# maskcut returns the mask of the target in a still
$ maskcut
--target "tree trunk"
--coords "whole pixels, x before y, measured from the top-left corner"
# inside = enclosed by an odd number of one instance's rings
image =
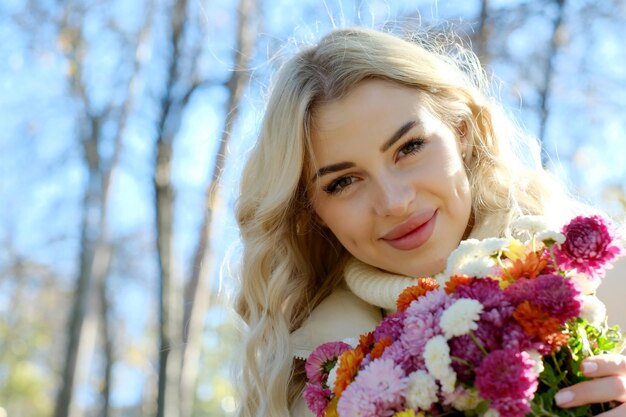
[[[256,24],[252,22],[256,9],[256,0],[240,0],[238,8],[238,22],[236,52],[234,67],[227,85],[229,95],[225,111],[226,118],[216,158],[205,195],[205,208],[198,241],[194,254],[192,271],[185,290],[183,329],[187,329],[183,336],[183,350],[181,376],[181,417],[191,417],[193,410],[204,319],[207,310],[210,295],[209,288],[209,280],[212,268],[210,240],[213,216],[216,208],[216,197],[219,190],[221,174],[225,166],[227,146],[238,114],[242,96],[249,79],[248,67],[254,48],[256,33]]]
[[[481,10],[479,23],[479,27],[477,35],[476,48],[476,53],[484,67],[488,65],[490,60],[488,45],[488,41],[490,37],[491,28],[488,22],[488,0],[481,0]]]
[[[539,137],[541,148],[542,166],[547,167],[548,162],[548,154],[545,143],[546,137],[545,138],[547,124],[547,120],[549,116],[548,101],[549,101],[552,88],[552,79],[554,72],[554,61],[559,49],[561,41],[560,37],[562,30],[565,5],[565,0],[554,0],[558,8],[556,16],[553,23],[550,46],[547,52],[546,63],[544,70],[543,88],[539,91],[540,95],[540,114]]]
[[[171,37],[172,53],[170,58],[167,82],[161,105],[161,111],[158,122],[158,132],[154,178],[157,243],[160,276],[159,303],[159,335],[160,339],[159,362],[159,375],[157,399],[157,417],[178,417],[180,410],[179,390],[180,386],[180,348],[181,344],[179,329],[182,318],[180,310],[181,300],[178,296],[178,283],[175,278],[172,254],[173,214],[174,203],[171,176],[171,165],[174,139],[181,121],[185,100],[174,95],[176,84],[180,77],[178,66],[181,54],[184,24],[187,12],[187,0],[175,0],[171,17]]]

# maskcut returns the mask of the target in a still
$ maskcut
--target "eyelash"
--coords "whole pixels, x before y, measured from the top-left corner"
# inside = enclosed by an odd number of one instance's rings
[[[323,187],[324,192],[330,195],[338,195],[349,187],[353,182],[354,176],[344,176],[336,179],[329,184]],[[401,152],[405,151],[403,158],[409,156],[416,154],[422,149],[425,143],[425,140],[421,138],[411,138],[404,143],[398,150],[396,154],[396,161]],[[342,185],[346,180],[350,180],[350,182]]]
[[[397,154],[398,154],[407,148],[412,147],[409,151],[404,154],[404,157],[413,155],[418,153],[423,147],[425,143],[425,140],[421,138],[411,138],[404,143],[398,150]]]

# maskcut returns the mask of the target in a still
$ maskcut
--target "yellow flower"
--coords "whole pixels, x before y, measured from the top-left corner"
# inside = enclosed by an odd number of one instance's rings
[[[338,415],[337,408],[337,404],[339,399],[338,397],[334,397],[329,403],[326,409],[325,410],[325,417],[339,417]]]
[[[526,248],[524,244],[517,239],[510,239],[509,244],[505,250],[504,248],[503,254],[508,258],[514,261],[521,258],[525,256]]]

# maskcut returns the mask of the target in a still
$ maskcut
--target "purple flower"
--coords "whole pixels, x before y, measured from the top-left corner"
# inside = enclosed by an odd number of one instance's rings
[[[330,389],[324,388],[319,384],[307,383],[304,391],[303,396],[306,402],[309,409],[318,417],[322,417],[329,403],[329,400],[331,393]]]
[[[560,319],[564,322],[575,317],[580,313],[582,306],[582,299],[579,291],[570,279],[565,279],[559,275],[540,275],[533,281],[535,292],[535,297],[529,301],[539,306],[545,311],[554,316]]]
[[[538,386],[537,376],[533,371],[534,362],[526,352],[509,349],[504,349],[491,352],[476,370],[476,377],[475,384],[483,398],[494,401],[500,401],[501,406],[517,400],[531,399]],[[512,416],[524,416],[528,410],[520,414],[501,413],[501,415]]]
[[[403,370],[390,359],[381,358],[371,362],[365,369],[361,370],[355,379],[345,390],[339,400],[337,410],[340,416],[345,417],[359,416],[364,417],[391,416],[402,407],[404,400],[403,392],[407,389],[408,379]]]
[[[404,326],[405,312],[396,312],[394,313],[388,314],[373,332],[374,339],[375,343],[384,337],[386,337],[393,341],[397,340],[400,336],[403,330]]]
[[[516,306],[524,301],[528,301],[537,306],[541,307],[542,310],[561,320],[563,323],[579,314],[582,307],[582,299],[579,291],[571,280],[555,274],[543,274],[532,280],[526,279],[521,279],[510,285],[505,290],[505,294],[512,304]]]
[[[455,294],[455,298],[468,298],[477,300],[483,305],[484,311],[486,311],[494,307],[499,307],[505,303],[505,297],[499,285],[499,282],[490,278],[482,278],[473,280],[469,285],[464,285],[457,287]]]
[[[335,365],[338,357],[345,351],[352,349],[352,347],[346,343],[342,342],[330,342],[318,346],[309,356],[305,364],[306,375],[309,381],[314,384],[320,384],[325,381],[329,372]]]
[[[623,253],[623,249],[615,243],[615,236],[612,225],[601,216],[593,215],[591,216],[578,216],[571,220],[561,231],[566,237],[565,243],[555,245],[554,252],[558,264],[561,269],[570,269],[575,268],[578,272],[593,276],[603,276],[605,270],[610,262]]]

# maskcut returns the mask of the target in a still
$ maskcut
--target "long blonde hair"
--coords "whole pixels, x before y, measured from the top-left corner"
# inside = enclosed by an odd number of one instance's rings
[[[487,80],[476,56],[458,45],[437,46],[426,37],[407,40],[369,29],[355,28],[336,30],[327,35],[314,47],[304,50],[286,62],[275,79],[258,140],[244,169],[236,214],[244,247],[241,274],[241,288],[237,301],[238,312],[248,325],[238,384],[241,391],[239,415],[243,417],[260,416],[276,417],[288,415],[288,408],[302,389],[301,367],[295,367],[288,337],[321,301],[342,281],[342,269],[348,254],[329,231],[316,225],[306,193],[306,178],[313,162],[309,157],[312,124],[317,106],[345,97],[359,82],[368,79],[382,79],[422,91],[427,106],[453,130],[458,131],[462,126],[472,145],[472,152],[465,162],[472,189],[473,237],[504,235],[512,219],[523,214],[545,214],[555,193],[553,182],[540,166],[536,144],[512,125],[496,101],[490,98]],[[536,156],[528,167],[518,156],[520,143]]]

